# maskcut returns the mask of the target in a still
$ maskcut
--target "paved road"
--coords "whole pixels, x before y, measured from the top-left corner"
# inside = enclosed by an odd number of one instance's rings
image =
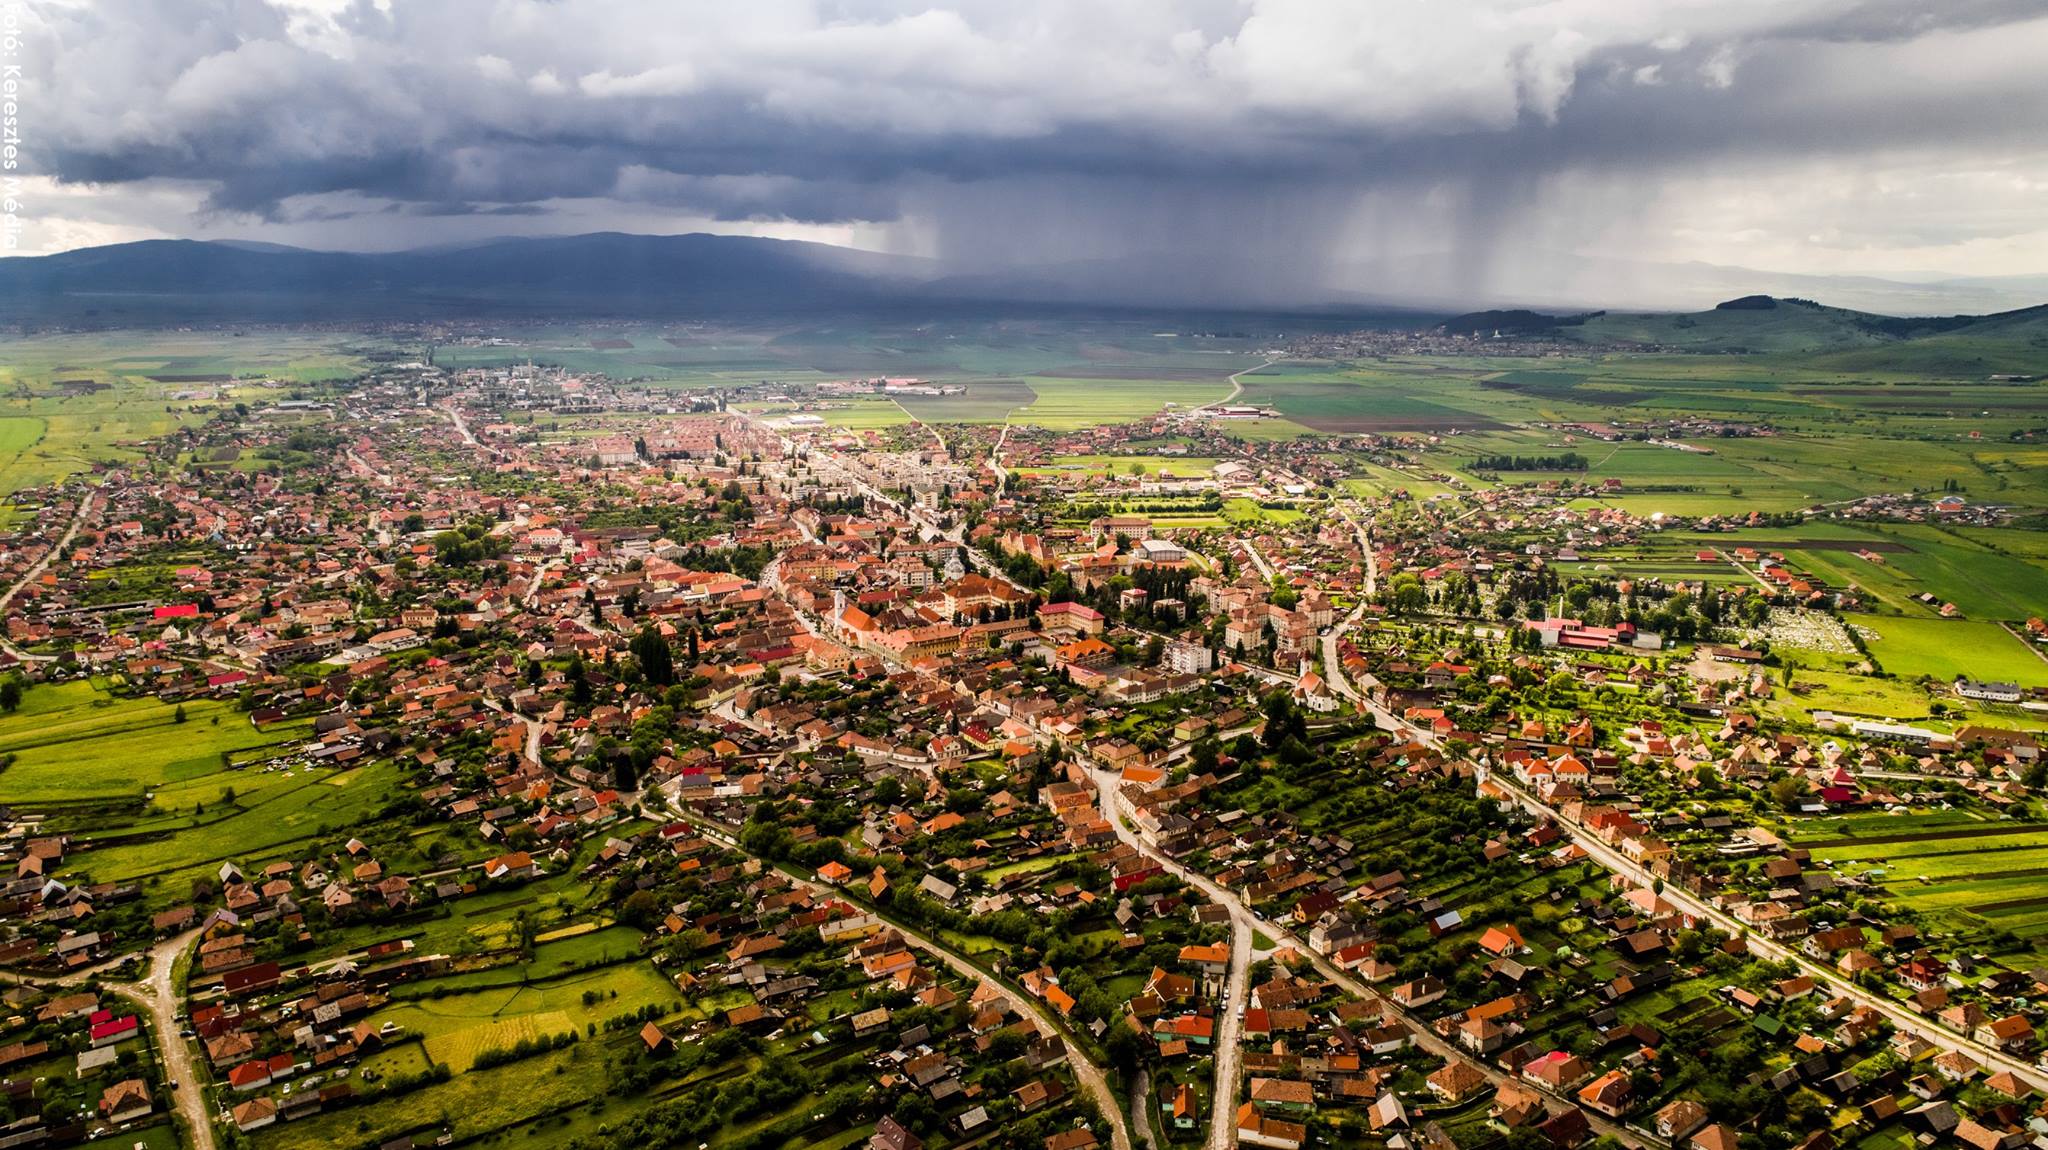
[[[1263,555],[1251,539],[1246,538],[1241,541],[1249,557],[1257,568],[1264,579],[1270,584],[1276,577],[1276,570]]]
[[[1918,1014],[1896,1000],[1874,993],[1845,979],[1830,965],[1814,961],[1799,951],[1750,933],[1747,925],[1681,888],[1666,886],[1660,895],[1670,904],[1732,936],[1747,935],[1750,951],[1767,959],[1793,962],[1832,990],[1884,1015],[1895,1027],[1917,1035],[1945,1050],[1959,1050],[1992,1071],[2007,1071],[2029,1082],[2041,1082],[2044,1072],[2029,1060],[2013,1057],[1941,1024],[1937,1019]],[[1654,886],[1655,876],[1541,800],[1509,776],[1494,771],[1487,777],[1530,813],[1554,821],[1598,864],[1645,887]],[[1434,734],[1359,696],[1341,676],[1334,672],[1331,680],[1338,690],[1370,711],[1383,729],[1398,731],[1424,745],[1437,746]]]
[[[345,455],[359,474],[375,479],[380,486],[391,487],[395,482],[393,476],[387,472],[378,471],[359,455],[352,447],[345,451]]]
[[[452,404],[436,408],[449,418],[458,434],[465,444],[474,447],[479,445],[459,411]]]
[[[1377,590],[1378,578],[1378,560],[1372,545],[1367,527],[1360,523],[1344,501],[1332,500],[1333,510],[1353,528],[1362,553],[1365,579],[1361,598],[1354,607],[1323,634],[1321,641],[1326,681],[1341,694],[1355,701],[1358,697],[1343,674],[1337,645],[1344,635],[1354,628],[1366,612]]]
[[[15,598],[27,585],[42,575],[52,562],[65,552],[94,508],[100,492],[90,491],[82,498],[71,522],[56,544],[51,548],[0,595],[0,613],[4,613]],[[0,647],[22,662],[54,662],[56,657],[29,653],[18,648],[0,635]]]
[[[1260,370],[1277,362],[1269,359],[1254,367],[1243,369],[1229,376],[1228,380],[1232,386],[1231,392],[1221,400],[1205,406],[1213,408],[1227,406],[1237,401],[1242,394],[1243,388],[1241,377],[1246,374]]]
[[[531,608],[537,599],[550,572],[559,564],[559,560],[549,559],[540,564],[535,570],[527,589],[521,598],[522,606]]]
[[[1746,941],[1751,951],[1767,959],[1793,962],[1831,989],[1883,1014],[1896,1028],[1919,1035],[1942,1049],[1958,1050],[1993,1071],[2008,1071],[2028,1082],[2039,1083],[2044,1079],[2040,1068],[2028,1060],[2012,1057],[1947,1027],[1934,1018],[1918,1014],[1897,1001],[1866,990],[1845,979],[1829,965],[1813,961],[1798,950],[1751,934]],[[1514,779],[1496,773],[1489,777],[1525,809],[1555,821],[1598,863],[1648,888],[1656,880],[1648,872],[1520,786]],[[1667,885],[1659,896],[1684,912],[1710,922],[1732,936],[1748,932],[1747,925],[1682,889]]]
[[[1242,1082],[1241,1063],[1244,1011],[1248,1003],[1248,982],[1252,959],[1254,920],[1241,905],[1231,907],[1231,962],[1225,996],[1217,1027],[1214,1065],[1216,1077],[1212,1089],[1212,1118],[1207,1150],[1228,1150],[1236,1141],[1235,1115],[1239,1104],[1238,1095]]]
[[[1461,1049],[1438,1036],[1425,1020],[1410,1014],[1369,986],[1309,949],[1305,941],[1286,928],[1256,915],[1236,893],[1152,849],[1126,821],[1130,808],[1121,793],[1118,773],[1098,766],[1091,769],[1103,816],[1121,840],[1162,865],[1165,869],[1200,890],[1230,911],[1234,931],[1241,931],[1248,943],[1250,927],[1306,956],[1321,976],[1360,999],[1378,1002],[1390,1016],[1407,1017],[1415,1044],[1438,1058],[1471,1064],[1496,1087],[1510,1077],[1493,1064],[1473,1059]],[[1213,1096],[1218,1099],[1217,1114],[1229,1128],[1225,1133],[1233,1140],[1238,1052],[1227,1047],[1241,1047],[1241,1019],[1237,1030],[1219,1029],[1216,1059],[1219,1076]],[[1591,1128],[1631,1146],[1660,1146],[1664,1143],[1585,1110]],[[1217,1143],[1218,1132],[1212,1127],[1208,1150],[1219,1150],[1231,1142]],[[1234,1077],[1227,1085],[1221,1074],[1228,1059]],[[1220,1101],[1231,1098],[1230,1109],[1226,1114]]]
[[[1042,1002],[1020,991],[1004,988],[1014,1005],[1033,1016],[1044,1033],[1057,1036],[1066,1049],[1068,1062],[1078,1082],[1111,1126],[1112,1150],[1133,1150],[1123,1107],[1119,1106],[1102,1067],[1091,1062]],[[894,921],[885,919],[907,944],[934,957],[971,982],[994,981],[992,976],[949,948]],[[730,834],[707,824],[701,817],[681,811],[682,817],[708,836],[735,852],[747,853]],[[798,886],[826,898],[845,898],[845,891],[783,872],[779,872]]]
[[[987,464],[999,480],[999,487],[1006,488],[1009,480],[1009,473],[1000,460],[1012,425],[1006,419],[1003,428],[993,446]]]
[[[1368,528],[1356,518],[1347,501],[1332,501],[1335,512],[1352,527],[1362,550],[1365,577],[1364,594],[1368,598],[1376,593],[1378,578],[1378,560],[1371,541]],[[1360,612],[1354,611],[1354,616]]]
[[[543,763],[540,756],[543,727],[541,720],[512,709],[505,703],[494,698],[484,697],[481,702],[487,708],[519,719],[526,726],[527,736],[525,746],[525,757],[537,764]]]

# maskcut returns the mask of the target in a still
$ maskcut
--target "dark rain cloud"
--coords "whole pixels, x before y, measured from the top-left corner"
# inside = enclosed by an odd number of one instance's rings
[[[1645,200],[1727,160],[1752,165],[1918,149],[1958,156],[2035,151],[2048,100],[2037,61],[2048,47],[2048,19],[2037,0],[1726,0],[1713,4],[1623,0],[1382,0],[1348,5],[1315,0],[1140,0],[1129,5],[863,2],[679,4],[664,0],[357,0],[326,12],[245,0],[32,0],[48,86],[32,163],[57,180],[110,186],[185,180],[205,189],[205,212],[279,224],[361,216],[367,245],[380,217],[484,215],[543,224],[563,203],[608,203],[727,221],[904,221],[946,257],[967,265],[1212,246],[1241,266],[1277,257],[1298,275],[1323,274],[1338,257],[1328,240],[1370,200],[1409,201],[1481,275],[1522,212],[1559,173],[1602,172],[1632,181]]]

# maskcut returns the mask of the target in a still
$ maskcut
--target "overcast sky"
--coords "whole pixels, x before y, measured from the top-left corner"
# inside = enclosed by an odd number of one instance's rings
[[[1303,284],[1349,284],[1419,256],[1454,264],[1467,284],[1517,281],[1571,256],[1649,262],[1699,261],[1809,274],[2002,275],[2048,272],[2048,12],[2041,0],[1045,0],[778,3],[773,0],[29,0],[22,30],[24,253],[151,237],[246,238],[326,248],[394,248],[513,233],[726,231],[813,239],[934,257],[965,268],[1190,252]]]

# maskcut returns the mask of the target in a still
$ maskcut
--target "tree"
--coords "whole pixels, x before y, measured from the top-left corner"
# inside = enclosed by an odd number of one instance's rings
[[[1771,797],[1781,808],[1789,811],[1795,809],[1800,799],[1805,793],[1807,788],[1801,779],[1789,775],[1771,784],[1769,789]]]
[[[1413,614],[1421,611],[1427,604],[1427,594],[1418,578],[1412,575],[1404,574],[1395,578],[1391,586],[1391,604],[1396,612],[1403,614]]]
[[[651,929],[657,920],[660,904],[653,892],[644,890],[636,891],[625,899],[621,907],[621,916],[624,921],[644,931]]]
[[[588,681],[586,668],[580,652],[573,655],[566,675],[570,685],[572,703],[579,708],[589,706],[593,697],[593,691]]]
[[[672,653],[666,640],[653,625],[642,627],[631,642],[631,650],[644,676],[649,683],[662,687],[670,686],[676,681]]]
[[[181,703],[174,708],[173,721],[180,724],[185,723],[188,717],[184,705]]]
[[[514,917],[515,934],[522,957],[530,961],[532,957],[538,930],[538,926],[529,910],[521,909]]]
[[[10,713],[18,710],[24,693],[22,679],[17,673],[0,680],[0,710]]]
[[[1274,751],[1291,736],[1299,740],[1305,740],[1307,733],[1306,720],[1295,706],[1291,696],[1285,691],[1275,691],[1264,701],[1264,712],[1266,723],[1262,738],[1266,751]]]

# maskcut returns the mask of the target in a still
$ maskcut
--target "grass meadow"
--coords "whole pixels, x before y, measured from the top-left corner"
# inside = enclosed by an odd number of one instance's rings
[[[2048,825],[1997,820],[1967,812],[1938,810],[1901,815],[1866,814],[1794,821],[1791,840],[1839,871],[1864,876],[1887,892],[1891,901],[1919,915],[1924,927],[1954,935],[1963,945],[1996,947],[2007,951],[2006,961],[2024,970],[2048,954]],[[1998,947],[2000,933],[2012,936]]]
[[[139,442],[208,420],[218,408],[274,392],[257,384],[259,379],[276,381],[280,391],[293,385],[350,376],[364,364],[352,349],[353,339],[332,334],[280,332],[244,337],[212,332],[123,332],[23,335],[0,340],[0,498],[88,470],[97,462],[119,463],[136,459]],[[209,398],[180,397],[195,390],[209,393]]]
[[[1901,677],[1926,676],[1947,682],[1958,677],[2015,682],[2030,686],[2048,685],[2048,665],[2036,652],[1997,623],[1933,618],[1851,615],[1846,620],[1880,636],[1867,644],[1871,655],[1883,669]]]
[[[0,782],[11,801],[51,804],[110,798],[138,798],[161,789],[195,802],[218,801],[220,791],[234,783],[220,778],[227,763],[287,748],[306,733],[304,724],[281,724],[259,731],[231,704],[213,700],[190,700],[183,704],[184,722],[177,721],[179,707],[156,699],[117,697],[98,682],[76,681],[30,687],[19,711],[0,717],[0,754],[9,757]]]

